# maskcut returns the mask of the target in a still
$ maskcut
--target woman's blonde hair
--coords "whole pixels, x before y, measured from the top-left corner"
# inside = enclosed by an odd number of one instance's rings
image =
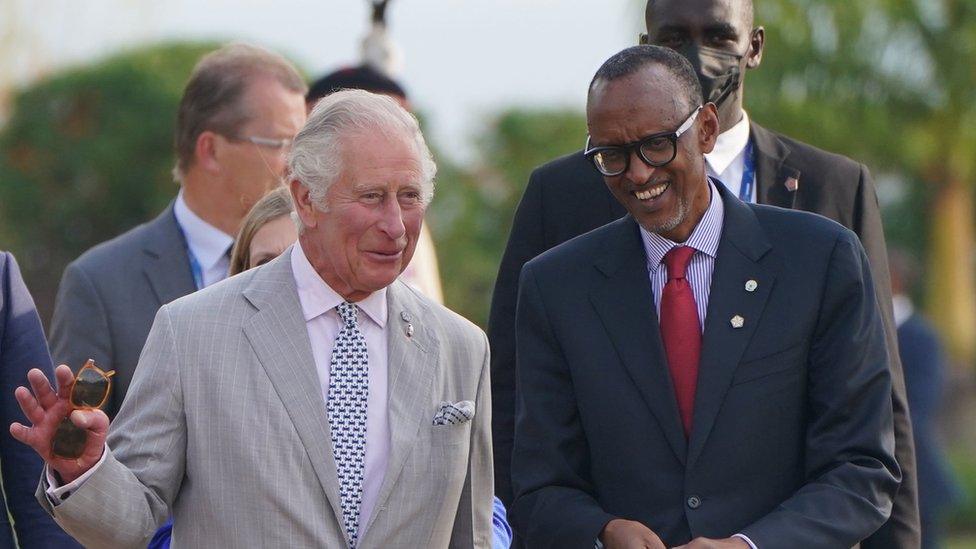
[[[231,255],[229,275],[232,276],[247,270],[250,262],[250,245],[256,233],[266,224],[283,216],[290,215],[294,210],[290,193],[287,187],[282,186],[268,193],[255,204],[243,220],[242,225],[234,244]]]

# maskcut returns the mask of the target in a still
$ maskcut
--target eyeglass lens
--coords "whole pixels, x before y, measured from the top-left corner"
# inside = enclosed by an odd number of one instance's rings
[[[110,383],[108,378],[94,369],[85,367],[81,370],[76,378],[74,386],[71,392],[71,402],[74,407],[88,407],[92,408],[100,406],[106,398]]]
[[[639,153],[645,162],[654,166],[661,166],[670,162],[674,157],[676,152],[674,142],[667,137],[655,137],[640,142],[638,146]],[[598,152],[594,156],[600,171],[606,174],[620,174],[628,169],[632,147],[619,147]]]

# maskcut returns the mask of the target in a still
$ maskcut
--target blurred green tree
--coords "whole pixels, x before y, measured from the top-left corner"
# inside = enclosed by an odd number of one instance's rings
[[[946,340],[955,362],[970,368],[976,358],[976,286],[972,257],[974,243],[972,191],[976,167],[976,4],[970,0],[767,0],[757,3],[757,23],[766,26],[767,47],[761,68],[748,76],[747,106],[752,117],[797,137],[865,161],[878,175],[893,174],[916,186],[905,195],[915,208],[903,205],[897,210],[927,219],[927,308]],[[897,218],[887,220],[888,233],[893,237],[921,241],[918,235],[905,234]]]
[[[44,319],[48,319],[63,267],[86,249],[156,215],[177,192],[171,175],[173,131],[177,106],[192,68],[201,55],[215,48],[213,44],[182,44],[157,45],[120,54],[95,64],[62,72],[18,92],[13,100],[11,117],[0,133],[0,248],[10,249],[17,255]]]
[[[566,109],[556,110],[508,109],[492,118],[482,135],[478,137],[476,167],[461,168],[439,157],[440,168],[437,191],[428,218],[436,242],[445,300],[448,306],[482,326],[486,326],[491,295],[498,267],[510,230],[513,214],[533,168],[558,157],[582,148],[586,133],[585,120],[581,112]]]

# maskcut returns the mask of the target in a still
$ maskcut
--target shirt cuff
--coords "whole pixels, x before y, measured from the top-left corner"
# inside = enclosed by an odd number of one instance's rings
[[[57,506],[73,492],[79,488],[105,461],[108,451],[107,446],[104,446],[101,458],[97,463],[87,471],[70,483],[60,486],[49,466],[45,464],[44,471],[47,484],[45,492],[52,506]]]
[[[737,533],[732,536],[732,537],[739,538],[743,540],[749,545],[751,549],[758,549],[757,547],[749,537],[743,534],[739,533]]]

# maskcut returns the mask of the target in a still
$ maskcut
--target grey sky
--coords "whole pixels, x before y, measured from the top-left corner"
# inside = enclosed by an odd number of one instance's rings
[[[389,16],[393,37],[404,53],[403,80],[415,103],[427,116],[430,129],[441,150],[458,159],[470,158],[470,138],[491,113],[507,105],[583,108],[586,84],[601,62],[617,50],[635,43],[642,17],[640,2],[625,0],[393,0]],[[42,71],[99,57],[123,48],[161,39],[181,38],[253,41],[291,56],[313,75],[358,61],[360,41],[368,27],[367,0],[292,0],[264,1],[226,0],[139,0],[2,0],[9,3],[3,15],[15,18],[14,47],[0,54],[20,83]]]

